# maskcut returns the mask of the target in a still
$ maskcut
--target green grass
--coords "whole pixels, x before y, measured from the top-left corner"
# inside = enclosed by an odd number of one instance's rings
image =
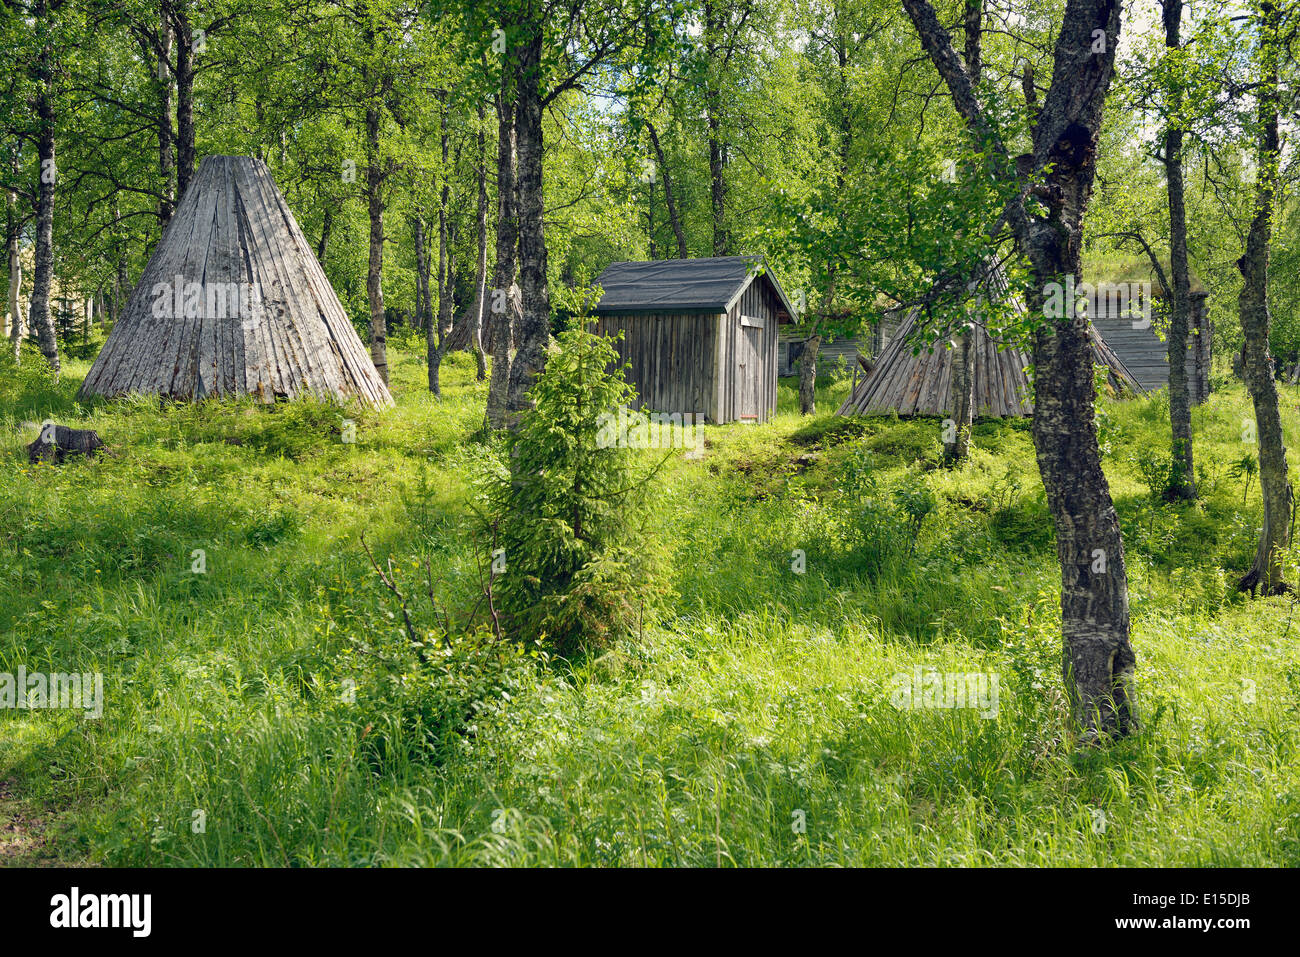
[[[73,362],[57,386],[26,369],[0,371],[0,670],[102,671],[106,703],[101,721],[62,711],[0,711],[0,774],[16,796],[0,806],[47,823],[45,852],[62,860],[119,865],[607,864],[612,865],[1294,865],[1300,862],[1300,661],[1291,599],[1244,600],[1231,587],[1254,551],[1260,492],[1232,475],[1250,405],[1240,386],[1226,388],[1193,414],[1203,499],[1190,507],[1157,504],[1142,477],[1169,442],[1163,397],[1104,405],[1107,472],[1125,531],[1143,731],[1108,750],[1077,750],[1068,729],[1060,679],[1058,584],[1051,527],[1025,422],[980,423],[971,462],[955,473],[938,468],[938,421],[844,420],[831,415],[849,384],[823,383],[815,419],[800,418],[792,382],[782,382],[778,416],[769,425],[709,428],[704,458],[673,460],[656,490],[649,528],[671,551],[672,610],[636,640],[582,663],[504,652],[467,631],[485,545],[472,507],[472,478],[494,452],[477,440],[485,394],[467,355],[450,358],[442,402],[423,392],[420,356],[393,350],[395,409],[377,414],[317,404],[74,402],[86,362]],[[899,710],[890,701],[893,676],[921,666],[999,676],[997,718],[966,710]],[[402,618],[359,546],[362,532],[381,563],[390,555],[420,630],[436,634],[425,581],[459,624],[423,666],[396,665]],[[111,449],[98,461],[30,467],[22,448],[45,417],[97,429]],[[926,488],[936,501],[914,540],[899,497]],[[1286,431],[1295,447],[1300,392],[1284,389]],[[341,441],[346,418],[357,422],[357,443]],[[204,550],[207,574],[192,573],[194,549]]]

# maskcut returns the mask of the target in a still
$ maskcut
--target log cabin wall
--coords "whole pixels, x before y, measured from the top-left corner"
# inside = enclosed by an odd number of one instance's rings
[[[1130,317],[1111,318],[1108,314],[1100,314],[1091,321],[1106,342],[1133,374],[1146,392],[1168,387],[1169,378],[1168,343],[1158,335],[1154,326],[1136,326]],[[1192,293],[1186,368],[1189,396],[1193,404],[1204,402],[1208,397],[1212,338],[1204,294]]]

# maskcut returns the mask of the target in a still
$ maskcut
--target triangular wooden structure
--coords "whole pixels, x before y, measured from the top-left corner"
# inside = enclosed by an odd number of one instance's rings
[[[264,162],[246,157],[214,156],[204,159],[81,388],[81,395],[154,394],[182,400],[249,393],[266,402],[307,394],[386,406],[393,400]]]
[[[866,376],[858,384],[838,411],[840,415],[894,413],[904,416],[921,415],[940,416],[951,412],[951,375],[954,350],[939,344],[930,347],[921,337],[915,321],[920,310],[914,309],[904,318]],[[1026,352],[1016,345],[996,342],[983,325],[976,323],[974,338],[974,416],[995,418],[1030,416],[1033,411],[1032,391],[1025,370],[1031,364]],[[1089,327],[1095,361],[1110,369],[1110,385],[1118,392],[1142,392],[1141,386],[1095,330]],[[1023,312],[1025,307],[1019,297],[1011,297],[1003,270],[994,267],[984,281],[985,295],[1011,301],[1013,308]]]

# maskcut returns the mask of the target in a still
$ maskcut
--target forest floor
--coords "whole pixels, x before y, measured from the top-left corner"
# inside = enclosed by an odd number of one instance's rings
[[[645,520],[672,594],[635,639],[579,662],[494,647],[470,622],[488,544],[474,506],[475,480],[498,454],[477,437],[486,393],[466,355],[450,358],[441,402],[423,391],[420,355],[397,340],[391,357],[397,408],[375,414],[302,401],[265,409],[238,400],[167,406],[146,399],[78,404],[74,394],[89,364],[74,360],[56,385],[27,364],[0,367],[0,672],[102,673],[103,717],[66,710],[0,710],[0,864],[209,865],[565,864],[640,865],[1300,865],[1300,627],[1293,597],[1250,600],[1232,587],[1253,553],[1262,504],[1248,469],[1250,404],[1240,384],[1226,385],[1194,413],[1201,500],[1169,506],[1151,495],[1168,448],[1167,397],[1102,402],[1099,416],[1105,463],[1125,535],[1142,731],[1107,750],[1077,748],[1069,731],[1060,673],[1058,566],[1026,422],[980,422],[968,465],[942,469],[937,420],[845,420],[832,415],[849,383],[826,380],[815,418],[798,417],[793,382],[785,380],[773,423],[706,428],[703,458],[674,457],[660,477]],[[899,708],[898,687],[933,672],[999,682],[992,708]],[[45,418],[97,429],[110,449],[96,460],[32,467],[22,451]],[[391,650],[404,642],[400,610],[362,551],[361,534],[380,563],[387,561],[428,646],[418,667]],[[1293,457],[1300,424],[1300,391],[1284,387],[1282,404]]]

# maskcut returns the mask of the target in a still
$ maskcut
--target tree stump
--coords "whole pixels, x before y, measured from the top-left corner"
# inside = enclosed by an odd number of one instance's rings
[[[97,451],[106,447],[96,432],[88,429],[74,429],[47,421],[36,440],[27,446],[29,461],[34,464],[43,461],[61,464],[69,456],[81,455],[92,457]]]

